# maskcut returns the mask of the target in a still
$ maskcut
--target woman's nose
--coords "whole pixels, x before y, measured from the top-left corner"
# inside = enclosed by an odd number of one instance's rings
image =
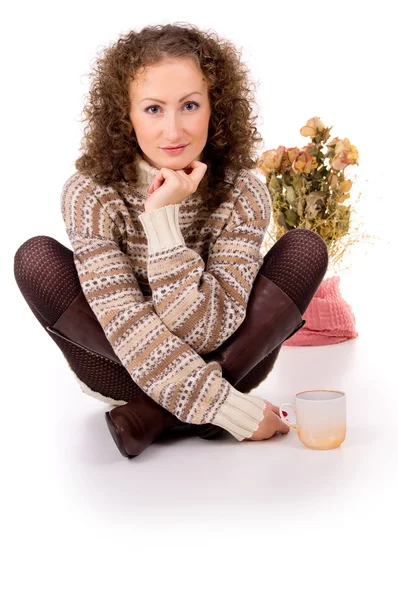
[[[182,127],[178,117],[173,116],[166,118],[165,127],[165,137],[170,140],[175,139],[179,140],[182,129]]]

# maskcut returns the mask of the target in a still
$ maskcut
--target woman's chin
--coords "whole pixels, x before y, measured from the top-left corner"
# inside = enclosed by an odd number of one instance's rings
[[[173,169],[174,170],[178,170],[185,169],[192,162],[193,158],[189,158],[178,156],[169,156],[161,162],[162,166]]]

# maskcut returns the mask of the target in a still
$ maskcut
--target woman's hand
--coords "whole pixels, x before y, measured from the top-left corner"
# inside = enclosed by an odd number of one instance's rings
[[[145,213],[170,204],[180,204],[183,200],[196,191],[207,169],[207,165],[197,160],[194,160],[183,169],[173,170],[165,167],[161,169],[154,179],[148,190],[150,194],[145,202]]]
[[[251,437],[245,438],[241,441],[261,441],[270,438],[278,432],[287,433],[290,431],[290,427],[283,422],[279,415],[279,407],[265,400],[264,401],[265,405],[263,415],[263,419],[260,423],[259,428],[253,433]]]

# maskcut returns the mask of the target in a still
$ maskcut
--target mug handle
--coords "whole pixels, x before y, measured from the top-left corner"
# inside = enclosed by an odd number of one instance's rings
[[[287,406],[291,407],[295,413],[297,418],[296,408],[294,404],[288,403],[284,403],[280,405],[279,409],[280,417],[283,421],[285,423],[291,428],[295,430],[298,434],[299,430],[299,427],[289,422],[284,416],[282,412],[282,407]]]

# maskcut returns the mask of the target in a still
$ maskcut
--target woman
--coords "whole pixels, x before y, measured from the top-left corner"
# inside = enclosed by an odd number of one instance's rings
[[[262,140],[251,117],[252,99],[246,72],[233,45],[195,27],[171,25],[151,26],[123,36],[99,58],[85,112],[87,121],[82,154],[75,164],[77,170],[64,184],[61,196],[61,210],[73,252],[49,236],[37,236],[24,243],[15,254],[15,278],[32,311],[62,351],[84,391],[117,406],[105,414],[111,435],[124,457],[134,457],[169,428],[189,423],[202,438],[227,430],[238,440],[260,441],[290,430],[280,419],[277,405],[247,393],[261,383],[272,369],[283,342],[305,324],[302,316],[326,273],[328,261],[327,245],[317,233],[303,229],[288,231],[263,258],[260,250],[273,207],[266,185],[253,175],[255,144]]]

